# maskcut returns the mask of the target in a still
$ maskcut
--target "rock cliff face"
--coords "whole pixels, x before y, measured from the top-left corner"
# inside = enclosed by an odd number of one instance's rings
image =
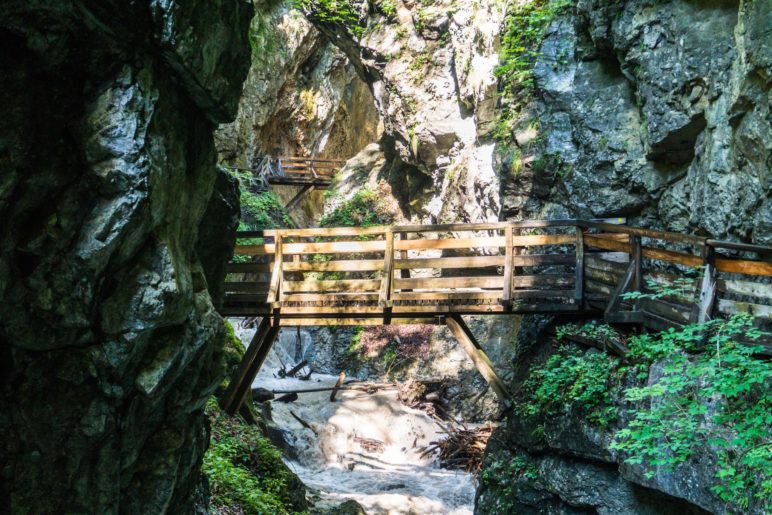
[[[431,222],[498,220],[500,208],[498,178],[493,167],[493,144],[489,134],[494,117],[496,82],[492,73],[498,61],[496,45],[503,18],[502,8],[496,2],[446,1],[417,3],[398,1],[372,4],[353,2],[348,16],[333,16],[323,2],[308,2],[304,11],[317,27],[344,52],[373,93],[378,112],[384,125],[386,137],[382,142],[382,151],[388,163],[374,175],[389,181],[408,219]]]
[[[525,110],[512,136],[515,142],[501,147],[504,217],[573,216],[594,217],[626,216],[635,224],[768,244],[772,239],[769,169],[771,161],[769,91],[772,83],[771,6],[768,0],[700,3],[681,1],[664,3],[632,0],[620,2],[581,1],[549,27],[535,68],[537,100]]]
[[[248,26],[253,6],[242,0],[188,1],[98,2],[9,1],[0,6],[0,25],[3,117],[0,135],[0,385],[0,511],[27,513],[133,513],[190,512],[200,459],[208,439],[202,408],[223,374],[220,356],[224,329],[209,290],[221,281],[221,264],[227,258],[238,211],[233,183],[218,173],[212,135],[215,125],[233,118],[249,63]]]
[[[231,166],[255,167],[263,156],[306,156],[347,160],[373,141],[378,139],[380,131],[378,114],[369,88],[358,76],[343,52],[330,42],[298,11],[293,9],[291,1],[266,2],[255,0],[256,14],[250,26],[250,41],[253,47],[252,61],[235,121],[220,126],[216,134],[216,143],[221,160]],[[301,227],[317,224],[324,192],[312,191],[291,215]],[[286,204],[300,189],[293,186],[275,186],[271,188]]]

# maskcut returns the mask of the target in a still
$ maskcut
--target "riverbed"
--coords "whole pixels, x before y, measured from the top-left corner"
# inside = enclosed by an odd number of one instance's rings
[[[422,449],[442,436],[440,427],[423,412],[404,405],[397,399],[397,389],[382,389],[374,393],[358,391],[340,391],[334,403],[330,401],[330,391],[299,394],[298,400],[288,403],[272,401],[272,419],[284,432],[284,438],[290,448],[285,460],[322,503],[338,504],[347,499],[357,500],[369,514],[472,515],[475,489],[472,475],[464,472],[441,469],[436,466],[436,455],[422,456]],[[280,337],[252,386],[275,390],[299,390],[334,386],[339,376],[312,374],[309,380],[279,377],[277,373],[283,364],[293,364],[314,354],[313,343],[306,332],[299,341],[294,332],[285,331]],[[238,336],[248,345],[254,330],[237,328]],[[310,428],[304,426],[298,419],[306,423]]]

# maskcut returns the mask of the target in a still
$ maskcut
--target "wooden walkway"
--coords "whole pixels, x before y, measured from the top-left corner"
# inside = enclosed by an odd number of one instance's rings
[[[304,186],[314,186],[322,189],[329,187],[335,175],[345,164],[345,160],[323,159],[296,157],[280,157],[264,156],[255,168],[244,168],[232,167],[237,170],[252,172],[254,176],[263,178],[270,184]]]
[[[235,413],[282,326],[414,324],[447,324],[496,393],[505,399],[506,389],[460,316],[466,314],[571,314],[602,315],[608,323],[635,323],[656,331],[722,315],[744,312],[757,316],[763,325],[772,320],[772,248],[718,241],[699,237],[583,220],[553,220],[498,223],[356,228],[296,229],[240,233],[234,261],[229,265],[223,316],[264,316],[254,341],[223,402],[225,409]],[[644,292],[651,283],[672,284],[678,290],[656,299],[624,300],[624,292]]]

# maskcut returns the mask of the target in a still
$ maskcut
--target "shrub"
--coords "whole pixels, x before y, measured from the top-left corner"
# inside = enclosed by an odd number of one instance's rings
[[[302,512],[305,508],[303,485],[282,461],[280,452],[262,435],[257,427],[245,424],[238,419],[228,417],[220,411],[215,399],[211,398],[206,408],[212,427],[210,447],[204,457],[202,469],[208,478],[212,494],[211,503],[216,510],[258,515],[282,515]]]

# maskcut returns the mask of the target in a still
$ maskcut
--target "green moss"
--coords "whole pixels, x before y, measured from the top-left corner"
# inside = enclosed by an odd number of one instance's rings
[[[501,63],[495,72],[501,83],[501,112],[494,131],[494,136],[506,140],[510,138],[513,126],[523,108],[533,98],[534,84],[533,67],[540,54],[540,49],[546,29],[558,14],[568,11],[572,3],[570,0],[530,0],[522,3],[512,3],[506,18],[506,24],[500,53]]]
[[[365,227],[381,225],[388,225],[394,222],[395,218],[383,201],[372,189],[362,188],[352,198],[343,202],[332,212],[324,216],[320,221],[320,227]]]
[[[246,349],[243,343],[236,335],[233,327],[228,321],[224,321],[226,332],[225,342],[223,347],[225,364],[228,375],[230,377],[240,363],[246,351]]]
[[[204,457],[202,469],[209,481],[212,496],[211,503],[214,508],[229,513],[242,513],[252,515],[279,515],[305,513],[306,507],[304,487],[295,474],[291,472],[283,462],[279,451],[262,435],[257,427],[245,424],[240,419],[227,417],[219,408],[213,397],[208,403],[206,409],[212,428],[210,447]]]
[[[364,27],[359,20],[359,15],[355,6],[348,0],[293,0],[294,7],[301,10],[310,17],[321,23],[341,26],[345,28],[357,37],[361,37],[364,32]]]

